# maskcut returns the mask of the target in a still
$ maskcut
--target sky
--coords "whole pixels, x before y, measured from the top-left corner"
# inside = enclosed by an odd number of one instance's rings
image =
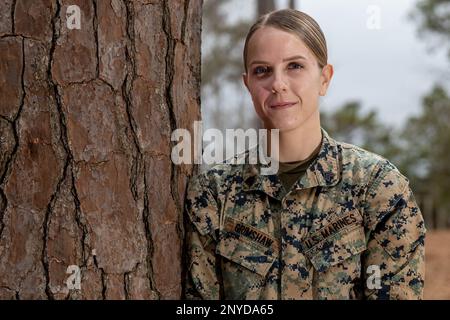
[[[418,23],[408,18],[417,1],[411,0],[297,0],[300,9],[313,17],[320,25],[327,40],[329,61],[334,67],[334,76],[327,94],[321,101],[321,110],[330,111],[350,101],[360,101],[364,111],[375,109],[378,113],[381,121],[397,127],[402,126],[410,116],[417,115],[421,108],[421,97],[427,94],[436,82],[445,83],[449,89],[450,77],[450,69],[445,50],[439,50],[433,53],[429,52],[430,44],[419,38],[417,34]],[[233,0],[223,9],[229,12],[229,21],[253,17],[255,1],[241,0]],[[238,94],[227,94],[226,97],[241,96],[238,100],[230,105],[244,104],[249,112],[253,112],[251,99],[242,84],[242,91]],[[286,7],[287,1],[278,0],[278,8]],[[203,114],[208,112],[208,105],[203,105],[206,99],[202,99]],[[436,39],[433,44],[438,44]]]

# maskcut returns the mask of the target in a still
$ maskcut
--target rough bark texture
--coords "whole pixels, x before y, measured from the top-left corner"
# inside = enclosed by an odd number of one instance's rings
[[[1,0],[0,8],[0,299],[158,299],[179,298],[182,290],[183,200],[187,180],[194,169],[190,166],[175,166],[170,159],[171,146],[170,135],[175,128],[192,128],[193,121],[200,119],[200,58],[201,0],[170,1],[86,0]],[[67,29],[66,14],[68,5],[78,5],[81,10],[81,29]],[[68,265],[78,265],[81,270],[81,290],[69,289],[66,284]]]

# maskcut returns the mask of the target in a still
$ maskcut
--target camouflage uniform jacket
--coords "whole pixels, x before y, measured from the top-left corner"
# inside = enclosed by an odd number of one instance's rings
[[[337,142],[322,129],[323,138],[320,152],[304,174],[287,193],[276,175],[258,175],[260,164],[219,164],[192,179],[189,185],[185,206],[189,222],[187,226],[187,257],[186,298],[219,299],[422,299],[424,283],[424,248],[425,228],[423,218],[406,179],[388,160],[353,145]],[[249,151],[240,156],[248,157]]]

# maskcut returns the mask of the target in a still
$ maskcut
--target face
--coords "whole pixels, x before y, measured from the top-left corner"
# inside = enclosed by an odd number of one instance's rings
[[[334,70],[330,64],[321,69],[314,55],[298,36],[272,27],[262,27],[253,34],[248,43],[247,64],[247,73],[243,75],[243,81],[251,95],[256,112],[264,123],[265,128],[269,129],[278,128],[280,132],[292,130],[303,126],[309,121],[319,121],[318,112],[319,96],[325,95]]]

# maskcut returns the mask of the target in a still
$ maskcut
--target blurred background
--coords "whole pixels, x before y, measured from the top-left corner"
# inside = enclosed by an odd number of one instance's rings
[[[321,100],[321,124],[335,139],[355,144],[386,157],[400,169],[408,178],[425,219],[428,230],[426,245],[427,270],[425,292],[425,299],[450,299],[450,16],[450,0],[319,0],[278,1],[274,0],[204,0],[202,40],[202,103],[203,129],[217,128],[223,131],[227,128],[262,128],[253,108],[251,98],[241,80],[243,69],[242,54],[245,37],[249,28],[259,15],[277,9],[294,8],[310,15],[319,23],[327,39],[329,63],[333,65],[335,73],[326,97]]]

